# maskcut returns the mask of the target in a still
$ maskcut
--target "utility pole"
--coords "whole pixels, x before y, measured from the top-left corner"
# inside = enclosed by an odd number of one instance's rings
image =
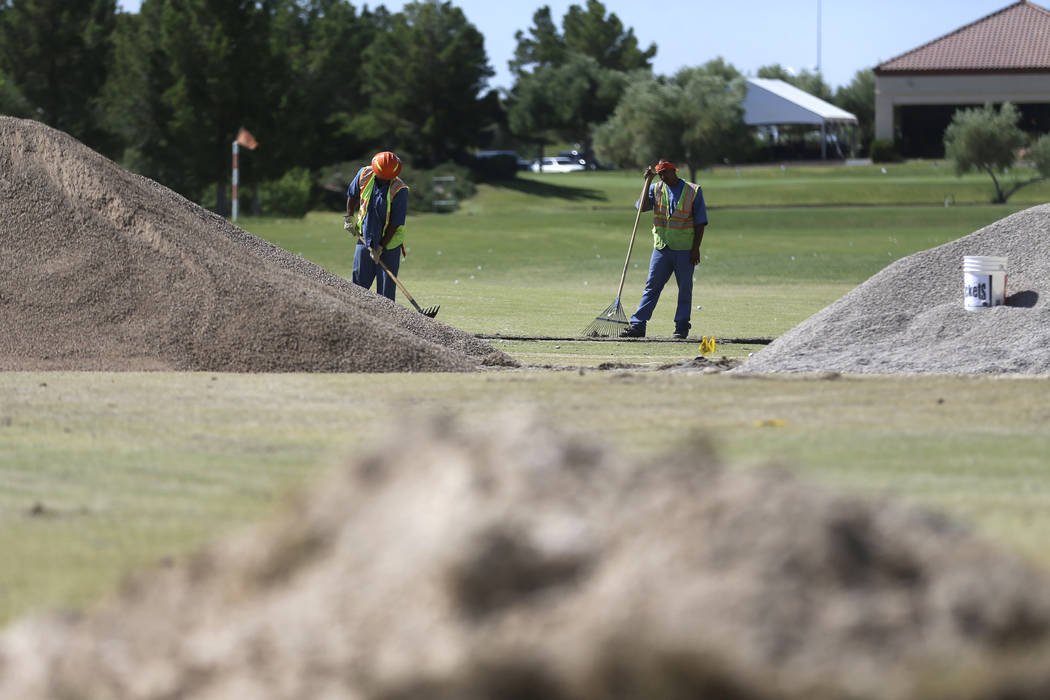
[[[821,35],[822,11],[821,0],[817,0],[818,17],[817,20],[817,56],[816,71],[819,77],[821,73]]]
[[[253,135],[241,126],[235,139],[232,143],[232,221],[236,222],[238,218],[238,212],[239,204],[238,200],[239,194],[239,146],[243,145],[250,150],[257,148],[258,144]]]

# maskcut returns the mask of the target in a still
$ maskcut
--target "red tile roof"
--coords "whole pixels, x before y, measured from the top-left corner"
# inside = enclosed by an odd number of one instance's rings
[[[881,64],[874,69],[877,74],[947,73],[954,72],[1050,72],[1050,11],[1025,0],[1021,0],[981,19]]]

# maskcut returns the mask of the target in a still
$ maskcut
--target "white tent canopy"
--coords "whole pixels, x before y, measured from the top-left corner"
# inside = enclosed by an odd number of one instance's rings
[[[767,126],[805,124],[820,126],[822,134],[822,157],[826,157],[825,134],[828,125],[856,125],[858,121],[856,116],[781,80],[756,78],[747,78],[748,90],[743,104],[745,112],[744,121],[748,126]]]

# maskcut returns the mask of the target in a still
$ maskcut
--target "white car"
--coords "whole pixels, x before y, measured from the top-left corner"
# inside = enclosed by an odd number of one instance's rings
[[[568,157],[557,156],[555,157],[546,157],[542,159],[542,168],[539,160],[533,162],[530,168],[532,172],[558,172],[560,173],[581,171],[586,170],[584,166],[578,162]]]

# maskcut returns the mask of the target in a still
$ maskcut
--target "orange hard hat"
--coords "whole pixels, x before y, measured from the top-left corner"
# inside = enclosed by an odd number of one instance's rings
[[[384,180],[391,180],[398,176],[402,169],[402,164],[400,159],[392,152],[386,151],[375,154],[371,162],[371,167],[376,176]]]
[[[677,170],[677,168],[673,162],[665,160],[662,160],[656,165],[654,169],[656,173],[659,173],[668,170]]]

